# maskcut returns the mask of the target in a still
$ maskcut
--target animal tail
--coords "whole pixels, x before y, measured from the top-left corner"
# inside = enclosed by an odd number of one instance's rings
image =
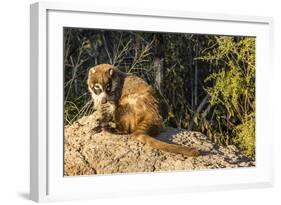
[[[133,133],[133,135],[137,140],[154,148],[164,151],[177,154],[181,154],[187,156],[194,157],[199,155],[200,153],[198,152],[200,151],[195,148],[187,147],[175,144],[170,144],[156,139],[146,134],[140,133],[141,132],[137,132]]]

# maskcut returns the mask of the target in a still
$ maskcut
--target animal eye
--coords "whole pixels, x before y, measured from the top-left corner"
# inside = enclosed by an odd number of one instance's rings
[[[99,85],[97,84],[95,84],[92,88],[93,92],[97,95],[99,95],[101,93],[101,89]]]
[[[100,86],[97,84],[95,84],[94,89],[100,89]]]
[[[106,87],[106,91],[109,92],[111,91],[111,84],[109,82]]]

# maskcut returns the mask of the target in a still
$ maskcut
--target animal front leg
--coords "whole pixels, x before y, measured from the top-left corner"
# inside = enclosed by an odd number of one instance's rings
[[[116,125],[114,120],[115,106],[116,105],[109,103],[105,103],[107,104],[102,104],[96,107],[96,113],[97,119],[96,119],[98,123],[97,130],[101,131],[105,131],[114,132],[116,128]]]

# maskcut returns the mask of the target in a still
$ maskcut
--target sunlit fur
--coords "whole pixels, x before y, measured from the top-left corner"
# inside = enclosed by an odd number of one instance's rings
[[[159,109],[159,104],[157,100],[154,96],[154,92],[151,86],[150,86],[143,80],[137,76],[126,74],[109,64],[100,64],[90,69],[88,77],[88,87],[96,107],[102,103],[102,98],[106,98],[107,103],[113,103],[116,109],[115,110],[113,119],[115,120],[116,127],[119,132],[126,134],[131,134],[136,139],[155,148],[165,151],[192,156],[196,156],[199,154],[196,149],[173,144],[170,144],[154,139],[163,129],[163,124]],[[93,90],[95,85],[97,85],[101,87],[102,92],[97,95]],[[108,85],[111,85],[110,92],[106,90]]]

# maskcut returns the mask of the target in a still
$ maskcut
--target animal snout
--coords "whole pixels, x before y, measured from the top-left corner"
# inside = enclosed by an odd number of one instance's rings
[[[107,103],[107,99],[106,98],[102,98],[101,103],[103,104]]]

